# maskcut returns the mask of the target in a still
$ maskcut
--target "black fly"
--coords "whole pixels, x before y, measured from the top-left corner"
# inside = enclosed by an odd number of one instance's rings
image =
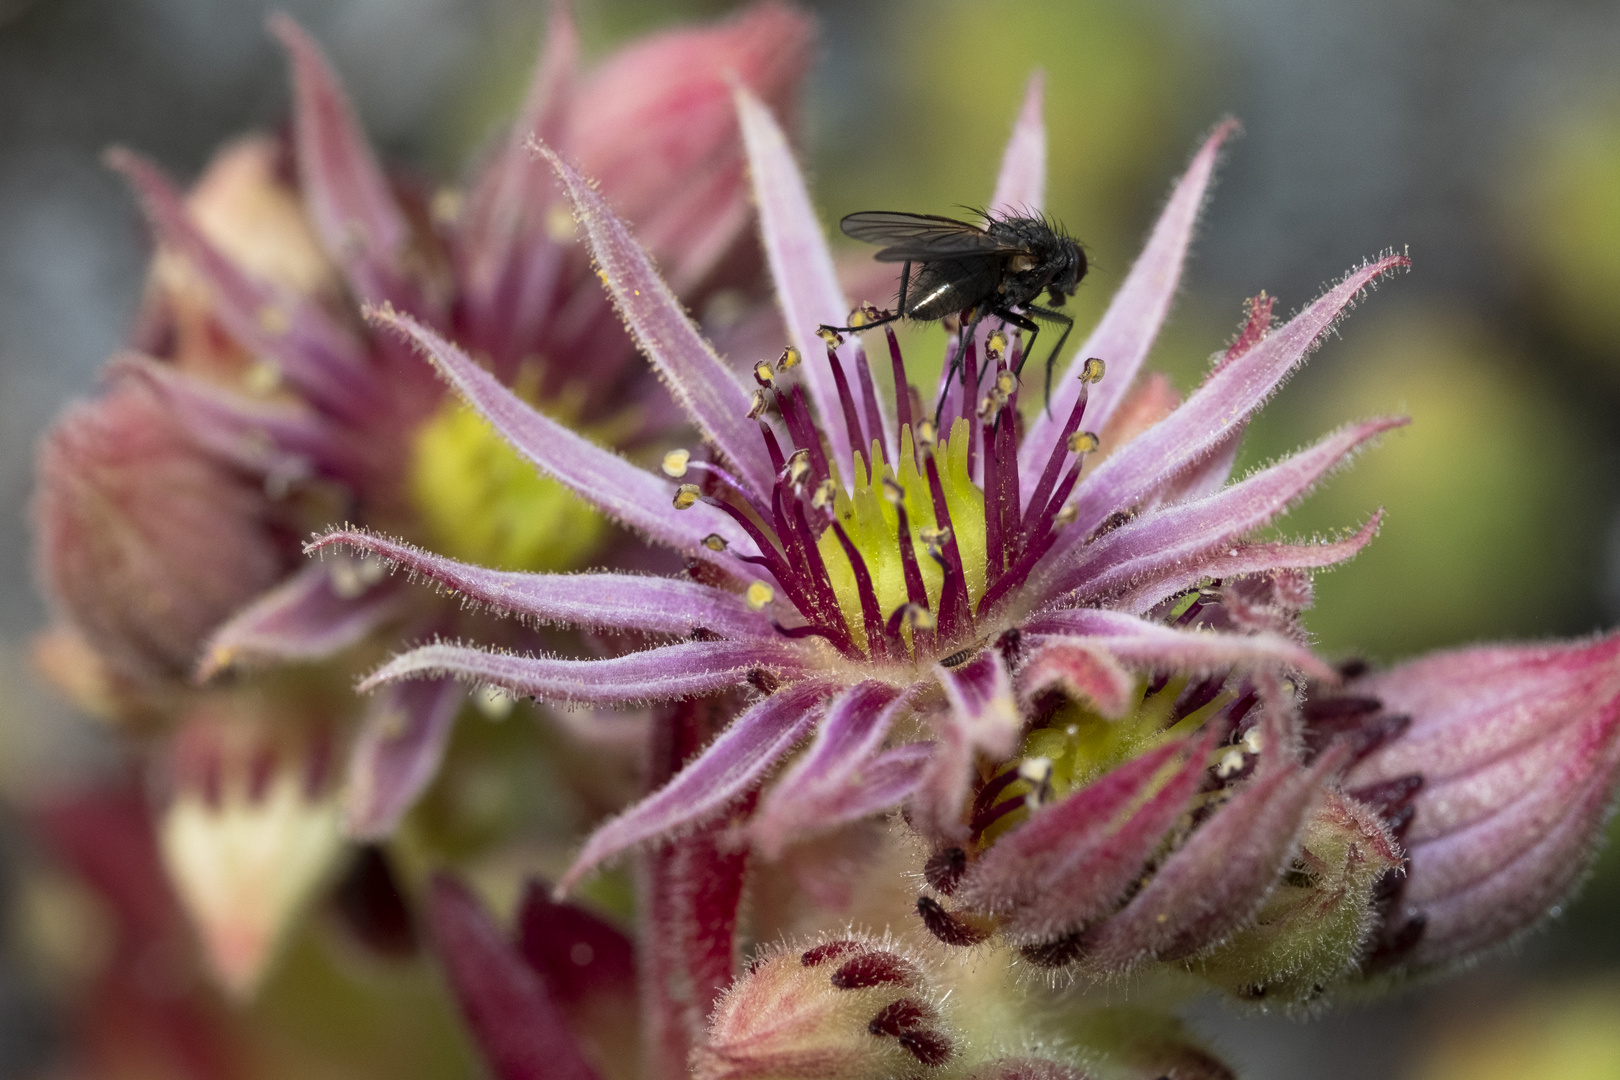
[[[927,322],[958,314],[966,327],[960,343],[969,340],[985,316],[993,316],[1029,332],[1016,374],[1031,355],[1040,328],[1036,318],[1062,324],[1063,334],[1047,358],[1045,384],[1049,400],[1053,364],[1074,325],[1071,317],[1033,302],[1045,292],[1052,307],[1062,306],[1087,272],[1087,259],[1078,242],[1041,218],[988,216],[983,227],[940,216],[880,211],[852,213],[841,220],[841,230],[852,238],[884,247],[874,255],[878,261],[904,263],[896,311],[854,327],[826,327],[843,332],[862,330],[901,318]],[[959,344],[947,385],[963,355]]]

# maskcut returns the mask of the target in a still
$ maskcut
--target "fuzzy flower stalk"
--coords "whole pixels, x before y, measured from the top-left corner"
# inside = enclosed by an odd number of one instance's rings
[[[525,148],[539,138],[587,163],[607,196],[634,222],[684,302],[700,303],[722,291],[739,301],[758,261],[747,234],[747,192],[730,88],[745,84],[787,111],[807,62],[810,26],[798,11],[764,2],[715,27],[673,31],[627,46],[587,73],[567,5],[557,4],[523,110],[460,189],[437,190],[379,163],[319,46],[285,15],[270,20],[292,63],[292,116],[287,137],[250,136],[223,149],[187,196],[146,159],[115,149],[108,161],[130,181],[158,244],[146,304],[129,349],[112,360],[95,398],[70,406],[41,444],[35,507],[40,575],[58,619],[37,650],[44,669],[80,703],[146,736],[159,778],[170,866],[224,982],[245,994],[256,984],[282,931],[354,840],[388,837],[436,773],[464,695],[453,679],[407,685],[366,700],[349,689],[356,664],[375,663],[380,641],[472,630],[458,606],[390,580],[375,559],[300,560],[299,538],[342,521],[362,523],[512,570],[586,566],[618,540],[605,519],[560,485],[537,475],[459,403],[394,333],[373,333],[357,315],[361,304],[385,304],[463,345],[496,383],[602,441],[635,448],[682,424],[603,297],[551,172]],[[199,743],[276,747],[218,756],[229,798],[196,790],[185,746]],[[318,830],[265,794],[318,766],[295,746],[319,747],[322,783],[305,787]],[[483,626],[510,647],[539,647],[528,630]],[[260,761],[273,761],[274,783],[256,780]],[[289,729],[323,734],[288,742]]]

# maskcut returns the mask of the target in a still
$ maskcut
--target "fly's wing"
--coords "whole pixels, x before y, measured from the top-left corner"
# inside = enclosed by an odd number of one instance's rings
[[[993,294],[1002,277],[999,258],[976,255],[966,258],[927,261],[913,273],[907,296],[905,316],[920,321],[934,321],[977,305]]]
[[[843,218],[840,224],[842,231],[852,238],[883,247],[874,257],[881,262],[922,262],[976,255],[1000,254],[1023,249],[992,236],[979,227],[941,216],[878,211],[853,213]]]

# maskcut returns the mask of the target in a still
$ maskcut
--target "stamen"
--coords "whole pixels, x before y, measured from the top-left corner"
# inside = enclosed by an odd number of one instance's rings
[[[878,466],[892,461],[892,454],[882,422],[881,412],[864,345],[858,339],[855,346],[855,364],[857,380],[862,395],[867,427],[871,431],[872,441],[878,445],[880,457],[873,470],[878,472]]]
[[[764,413],[768,406],[767,398],[762,389],[756,389],[753,394],[750,407],[746,415],[750,419],[758,420]]]
[[[840,360],[830,346],[827,353],[829,365],[832,371],[851,446],[857,450],[869,445],[865,439],[855,402]]]
[[[967,587],[960,553],[950,518],[950,513],[935,458],[931,453],[925,457],[935,515],[943,538],[943,552],[937,558],[945,572],[938,613],[939,631],[947,640],[955,636],[961,629],[972,626]]]
[[[756,363],[753,368],[754,377],[761,388],[767,388],[773,385],[774,378],[770,364],[766,361],[761,360]]]
[[[914,549],[903,490],[897,482],[885,477],[883,483],[884,495],[897,510],[897,541],[910,604],[926,611],[928,602],[926,590]],[[925,629],[931,629],[933,620],[930,616],[930,626]]]
[[[844,340],[843,336],[836,331],[829,327],[823,326],[817,330],[817,334],[827,345],[830,350],[835,349],[843,344]]]
[[[825,510],[833,505],[837,489],[836,483],[829,478],[821,482],[817,487],[811,499],[811,504],[814,509]]]
[[[885,330],[890,354],[895,391],[897,418],[897,434],[910,425],[916,431],[913,421],[908,379],[897,338],[891,327],[885,325]]]
[[[1077,431],[1067,437],[1066,444],[1069,451],[1078,454],[1085,454],[1093,452],[1100,446],[1100,439],[1095,433],[1087,431]]]
[[[850,538],[840,522],[835,519],[831,526],[851,565],[855,579],[861,606],[868,653],[876,657],[885,657],[889,653],[884,623],[870,572],[861,553]]]
[[[798,449],[790,456],[782,472],[787,482],[794,487],[801,487],[810,471],[810,455],[808,450]]]
[[[793,526],[809,570],[813,589],[823,614],[819,621],[832,626],[843,636],[845,651],[854,651],[854,641],[843,619],[835,591],[815,537],[809,527],[802,503],[795,501],[793,509]]]
[[[689,450],[683,448],[670,451],[664,455],[661,467],[666,476],[673,478],[683,477],[686,473],[691,454]]]
[[[768,518],[769,510],[763,501],[748,487],[722,467],[712,462],[696,461],[686,463],[686,471],[696,471],[705,473],[713,479],[720,488],[729,492],[750,506],[763,519]]]
[[[774,431],[770,427],[764,420],[758,420],[762,439],[766,446],[774,470],[780,471],[786,463]]]
[[[673,499],[673,507],[678,510],[685,510],[690,508],[698,502],[701,494],[697,485],[688,483],[680,485],[677,489]]]
[[[777,360],[776,368],[777,372],[787,372],[800,364],[802,357],[798,349],[792,345],[787,345]]]
[[[1082,386],[1076,401],[1037,484],[1024,515],[1023,530],[1027,542],[1035,534],[1037,521],[1045,513],[1052,490],[1062,472],[1063,465],[1069,452],[1068,440],[1077,430],[1087,405],[1090,381],[1084,378],[1085,371],[1090,369],[1092,361],[1088,360],[1082,372]]]
[[[809,452],[816,476],[825,477],[833,475],[823,451],[819,434],[811,418],[811,413],[806,402],[802,386],[794,385],[786,397],[779,393],[777,399],[796,446]]]
[[[930,420],[922,419],[914,429],[915,440],[918,449],[922,451],[931,451],[936,444],[937,438],[936,426]]]
[[[712,533],[705,537],[702,542],[707,549],[717,552],[723,552],[727,550],[728,544],[724,537],[717,533]]]
[[[791,639],[800,639],[812,636],[818,636],[828,641],[837,647],[842,648],[842,644],[836,636],[824,627],[812,624],[808,624],[791,628],[784,627],[780,622],[773,620],[772,627],[782,636]]]
[[[1089,384],[1096,384],[1103,378],[1106,371],[1106,362],[1100,358],[1090,357],[1085,360],[1079,376],[1081,380]]]

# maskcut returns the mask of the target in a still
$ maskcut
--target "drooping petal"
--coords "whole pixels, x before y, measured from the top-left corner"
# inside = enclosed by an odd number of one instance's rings
[[[1043,118],[1044,72],[1038,68],[1029,77],[1022,106],[1002,159],[995,190],[989,206],[992,212],[1020,216],[1037,216],[1043,210],[1046,181],[1047,151]]]
[[[1060,637],[1070,635],[1084,638],[1090,646],[1104,650],[1126,664],[1184,672],[1217,670],[1224,668],[1293,668],[1330,683],[1338,682],[1338,675],[1306,647],[1271,633],[1247,635],[1173,628],[1119,612],[1094,609],[1071,609],[1045,612],[1028,619],[1022,628],[1027,635]]]
[[[710,561],[732,573],[739,573],[735,558],[710,550],[702,541],[711,534],[751,545],[734,523],[721,512],[701,503],[681,512],[672,508],[674,486],[535,411],[454,345],[405,314],[386,308],[369,312],[373,319],[408,336],[460,395],[536,467],[616,519],[670,548]]]
[[[635,630],[686,636],[701,628],[728,637],[775,639],[776,633],[767,617],[750,609],[741,596],[687,579],[616,573],[553,574],[493,570],[439,556],[403,542],[352,529],[329,532],[306,546],[309,553],[336,547],[350,548],[407,570],[413,578],[422,577],[466,599],[504,614],[530,618],[542,622],[616,630]]]
[[[1019,673],[1019,692],[1026,703],[1048,689],[1059,689],[1071,698],[1086,702],[1105,718],[1116,719],[1125,715],[1132,705],[1137,680],[1105,649],[1096,646],[1083,637],[1056,637],[1039,645]]]
[[[472,894],[455,880],[441,874],[430,884],[427,908],[436,948],[464,1017],[496,1080],[599,1080],[570,1029],[564,1013],[543,980],[522,961]]]
[[[774,471],[755,422],[749,418],[752,398],[699,333],[646,254],[591,185],[549,149],[541,149],[572,201],[577,219],[583,227],[603,279],[639,346],[663,377],[668,388],[706,437],[740,472],[758,494],[768,495],[774,480]]]
[[[530,967],[540,973],[563,1006],[575,1006],[602,997],[634,997],[636,960],[633,942],[620,929],[589,911],[572,903],[554,901],[544,883],[532,881],[525,890],[517,915],[518,950]]]
[[[806,681],[777,691],[738,716],[710,746],[658,791],[599,828],[590,838],[557,887],[564,894],[591,868],[606,859],[633,846],[708,818],[754,785],[786,753],[811,730],[832,687],[820,681]]]
[[[1078,366],[1088,357],[1101,357],[1108,367],[1103,381],[1090,389],[1085,421],[1090,430],[1101,431],[1135,379],[1174,297],[1190,241],[1221,145],[1238,125],[1229,120],[1220,124],[1204,143],[1173,192],[1143,250],[1100,321],[1054,385],[1050,406],[1032,422],[1020,450],[1019,468],[1026,473],[1037,473],[1053,452],[1063,424],[1079,394]]]
[[[197,227],[178,193],[154,165],[130,151],[115,149],[107,152],[108,163],[125,175],[134,188],[158,242],[183,257],[208,285],[219,322],[250,352],[274,362],[286,379],[314,402],[345,415],[355,415],[373,396],[367,385],[366,361],[357,342],[309,299],[253,279],[228,258]]]
[[[744,684],[754,671],[795,674],[805,666],[804,656],[788,643],[701,641],[670,645],[608,659],[580,660],[517,655],[448,644],[426,645],[398,655],[367,677],[359,687],[363,691],[403,679],[453,677],[494,685],[517,695],[564,703],[614,705],[653,701],[713,692]]]
[[[1263,526],[1309,492],[1330,470],[1343,464],[1350,454],[1377,435],[1408,422],[1403,418],[1380,418],[1342,428],[1317,444],[1210,496],[1147,513],[1078,549],[1075,562],[1061,569],[1053,558],[1036,595],[1055,596],[1078,590],[1077,601],[1107,596],[1142,579],[1180,569],[1190,569],[1219,552],[1229,551],[1234,540]]]
[[[1120,449],[1080,482],[1075,500],[1079,515],[1058,542],[1059,551],[1084,539],[1113,512],[1131,508],[1162,482],[1215,447],[1235,425],[1251,414],[1322,338],[1359,293],[1383,275],[1410,262],[1404,255],[1389,255],[1358,268],[1283,327],[1212,376],[1172,414]]]
[[[755,843],[767,858],[776,859],[789,843],[898,804],[919,779],[921,764],[927,760],[929,748],[925,745],[886,754],[878,753],[896,717],[909,700],[888,684],[867,681],[846,690],[830,705],[827,716],[818,724],[814,745],[766,794],[749,827]]]
[[[934,720],[936,751],[913,800],[914,824],[926,834],[941,838],[958,838],[967,831],[959,819],[969,789],[973,761],[980,752],[1000,761],[1012,753],[1023,722],[1006,663],[998,648],[989,648],[957,667],[935,666],[934,672],[946,695],[947,707]]]
[[[294,75],[294,132],[302,194],[328,255],[343,268],[355,292],[369,303],[403,299],[398,278],[398,263],[410,240],[410,228],[367,141],[345,92],[315,41],[287,15],[276,12],[267,23],[288,51]]]
[[[382,839],[392,834],[399,822],[437,773],[463,696],[462,686],[453,678],[410,680],[389,686],[371,700],[349,759],[345,805],[346,830],[355,839]]]
[[[776,286],[786,330],[805,361],[799,369],[822,422],[821,432],[827,437],[841,475],[852,476],[852,449],[869,452],[868,447],[853,448],[845,425],[837,421],[844,414],[830,365],[822,361],[827,345],[815,334],[819,325],[844,326],[851,310],[836,277],[834,264],[788,141],[765,106],[744,89],[737,90],[736,101],[760,217],[761,237]],[[837,350],[846,371],[854,371],[854,345],[848,342]]]
[[[345,558],[341,563],[313,564],[304,567],[231,617],[208,639],[196,676],[204,680],[231,666],[321,659],[347,648],[400,612],[404,598],[398,587],[368,579],[368,569]]]
[[[1109,602],[1113,609],[1142,615],[1159,603],[1208,579],[1227,579],[1285,569],[1314,569],[1333,565],[1352,558],[1376,535],[1384,514],[1380,509],[1355,533],[1341,540],[1312,543],[1275,543],[1241,544],[1201,561],[1191,568],[1176,567],[1159,574],[1148,574]]]

